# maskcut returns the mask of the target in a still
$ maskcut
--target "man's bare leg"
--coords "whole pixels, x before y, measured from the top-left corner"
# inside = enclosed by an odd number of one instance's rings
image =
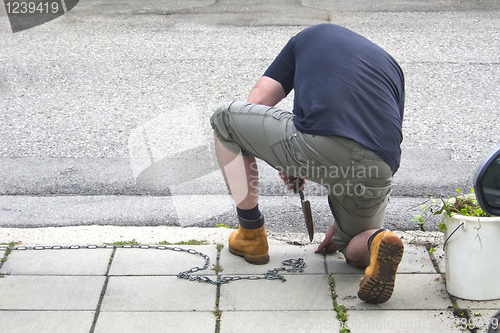
[[[379,229],[373,229],[362,232],[351,239],[345,250],[345,255],[347,259],[349,264],[355,267],[361,268],[365,268],[369,266],[370,262],[370,252],[367,245],[369,238]]]
[[[259,175],[256,161],[254,156],[248,155],[236,154],[225,147],[215,135],[215,149],[218,162],[225,180],[237,207],[246,210],[254,208],[258,203],[258,179]]]
[[[236,154],[225,147],[216,136],[215,143],[217,158],[225,180],[237,207],[239,228],[231,233],[229,237],[229,251],[234,254],[242,257],[248,262],[254,264],[265,264],[269,262],[267,235],[264,226],[264,219],[258,207],[258,170],[255,157],[247,155]]]

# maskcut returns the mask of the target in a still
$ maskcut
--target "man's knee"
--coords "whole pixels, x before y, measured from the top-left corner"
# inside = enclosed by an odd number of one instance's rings
[[[358,268],[362,268],[363,269],[367,267],[366,260],[360,260],[360,258],[350,258],[346,256],[345,257],[346,263],[350,265],[351,266]]]
[[[211,125],[214,131],[215,136],[221,141],[227,142],[231,142],[232,139],[229,128],[229,107],[231,103],[225,103],[217,108],[214,112],[210,119]]]

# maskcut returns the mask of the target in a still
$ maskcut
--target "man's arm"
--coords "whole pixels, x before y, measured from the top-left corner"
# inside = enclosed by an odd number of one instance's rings
[[[284,98],[287,97],[282,86],[279,82],[271,78],[266,76],[262,76],[250,93],[247,100],[250,103],[254,103],[269,106],[274,106]]]

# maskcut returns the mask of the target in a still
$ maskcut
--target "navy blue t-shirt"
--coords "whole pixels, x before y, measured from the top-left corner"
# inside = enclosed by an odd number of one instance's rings
[[[293,89],[295,90],[294,105],[294,122],[297,129],[303,133],[328,136],[340,136],[352,139],[379,155],[391,168],[395,172],[399,168],[401,151],[400,146],[402,139],[402,124],[404,104],[404,77],[400,66],[387,52],[367,39],[345,28],[331,24],[321,24],[306,29],[293,36],[263,75],[280,82],[287,95]]]

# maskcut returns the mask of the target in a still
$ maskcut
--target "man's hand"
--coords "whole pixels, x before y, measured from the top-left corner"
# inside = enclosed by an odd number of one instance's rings
[[[298,190],[300,188],[304,189],[305,187],[305,179],[300,178],[288,175],[281,172],[279,172],[279,174],[281,178],[284,182],[289,190],[293,190],[295,194]]]
[[[326,233],[325,238],[318,247],[315,251],[315,253],[319,253],[323,251],[323,250],[327,253],[333,253],[337,252],[337,248],[331,241],[336,232],[336,228],[335,224],[333,224]]]

